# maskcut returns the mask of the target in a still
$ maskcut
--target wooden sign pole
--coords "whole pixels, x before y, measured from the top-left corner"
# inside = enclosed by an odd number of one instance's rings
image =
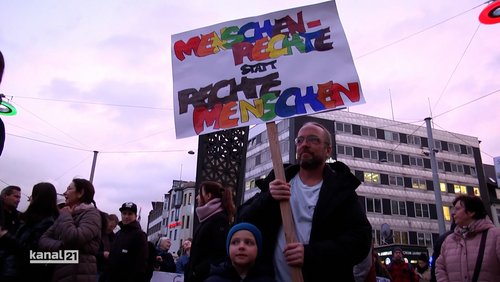
[[[268,135],[269,146],[270,148],[274,171],[276,179],[286,181],[282,158],[279,144],[277,128],[275,121],[266,123]],[[280,201],[280,207],[283,226],[286,242],[287,243],[297,242],[294,223],[293,221],[290,203],[289,201]],[[293,282],[302,282],[303,280],[301,269],[300,267],[291,267],[291,277]]]

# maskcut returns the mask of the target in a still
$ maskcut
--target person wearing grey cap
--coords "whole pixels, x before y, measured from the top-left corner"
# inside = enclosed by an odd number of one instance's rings
[[[140,224],[137,220],[137,205],[131,202],[127,202],[122,205],[120,209],[122,221],[118,224],[120,228],[116,235],[111,247],[109,258],[109,281],[125,281],[136,282],[147,281],[146,276],[148,252],[148,247],[146,235],[142,230]]]

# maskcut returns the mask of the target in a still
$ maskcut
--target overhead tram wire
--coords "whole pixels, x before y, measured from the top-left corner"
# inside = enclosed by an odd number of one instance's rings
[[[15,103],[16,107],[22,108],[24,110],[37,118],[51,127],[55,129],[64,135],[68,137],[72,140],[75,141],[81,145],[86,146],[81,141],[73,137],[67,133],[57,127],[53,125],[49,122],[45,120],[31,111],[25,108],[17,103]]]
[[[85,157],[80,161],[73,166],[68,169],[58,177],[53,180],[53,181],[57,181],[69,172],[79,166],[84,162],[90,158],[90,155],[89,155]]]
[[[134,108],[138,108],[156,110],[163,110],[168,111],[174,109],[158,107],[145,106],[135,105],[115,104],[107,103],[95,102],[85,101],[67,100],[57,99],[41,98],[37,97],[19,96],[15,96],[13,97],[24,99],[41,100],[45,101],[60,102],[69,103],[82,104],[99,105],[117,107]]]
[[[412,37],[424,32],[444,23],[453,19],[469,12],[483,5],[488,3],[489,1],[486,2],[478,5],[477,5],[465,11],[455,15],[442,21],[428,27],[421,30],[408,35],[392,42],[377,48],[373,50],[356,57],[353,59],[359,59],[361,58],[377,52],[391,46],[399,43]]]
[[[34,134],[44,136],[42,137],[47,137],[47,138],[55,140],[64,142],[69,146],[73,145],[69,143],[51,136],[32,130],[29,129],[10,122],[9,121],[9,126],[24,130]]]
[[[455,110],[468,105],[479,100],[487,97],[496,93],[500,93],[500,89],[498,89],[491,92],[479,97],[475,99],[460,105],[451,109],[441,113],[433,117],[435,118],[439,117],[448,113]]]
[[[476,146],[473,144],[471,144],[465,140],[464,140],[458,136],[454,133],[449,131],[435,123],[434,124],[434,125],[440,128],[444,131],[451,135],[457,139],[463,142],[468,145],[472,146]],[[480,149],[480,152],[483,153],[493,159],[494,157],[490,154]]]
[[[64,145],[46,141],[36,139],[28,137],[18,135],[10,133],[7,133],[6,135],[29,140],[41,143],[43,143],[56,146],[61,147],[67,148],[75,150],[82,151],[92,152],[92,150],[84,149],[71,146]]]
[[[401,125],[412,125],[418,123],[424,122],[423,118],[418,120],[407,122],[397,122],[394,124],[378,127],[377,128],[377,129],[381,129],[393,127],[399,127]]]
[[[481,25],[481,23],[479,23],[477,27],[471,37],[461,56],[447,81],[442,91],[435,104],[434,105],[433,109],[436,109],[437,106],[447,89],[449,84],[458,68],[469,48],[479,29]]]
[[[98,151],[99,153],[112,154],[126,154],[147,153],[165,153],[180,152],[184,152],[187,150],[185,149],[167,149],[165,150],[142,150],[120,151]],[[16,134],[7,133],[7,135],[20,138],[26,139],[37,142],[71,149],[80,151],[91,152],[93,153],[95,150],[84,149],[55,143],[51,142],[44,141],[36,139],[23,136],[15,135]]]
[[[425,121],[422,121],[422,124],[417,127],[411,134],[408,134],[409,136],[412,135],[422,127],[425,123]],[[388,152],[389,154],[395,151],[402,143],[400,141],[395,147]]]

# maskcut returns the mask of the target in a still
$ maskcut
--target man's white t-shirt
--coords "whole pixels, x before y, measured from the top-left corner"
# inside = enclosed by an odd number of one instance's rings
[[[290,203],[298,242],[305,244],[309,243],[312,221],[312,219],[323,181],[313,186],[306,186],[301,180],[298,174],[290,180],[291,188],[291,192]],[[274,253],[274,257],[275,277],[278,282],[282,281],[287,282],[291,281],[290,268],[286,262],[283,253],[286,243],[283,227],[282,225],[279,231],[277,243]]]

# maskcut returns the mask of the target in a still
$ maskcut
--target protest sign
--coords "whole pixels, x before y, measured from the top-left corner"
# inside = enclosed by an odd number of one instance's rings
[[[231,21],[173,35],[172,40],[173,91],[176,137],[181,138],[260,123],[269,122],[301,115],[306,115],[364,103],[364,98],[345,34],[341,25],[334,0],[324,3],[285,10],[255,17]]]

